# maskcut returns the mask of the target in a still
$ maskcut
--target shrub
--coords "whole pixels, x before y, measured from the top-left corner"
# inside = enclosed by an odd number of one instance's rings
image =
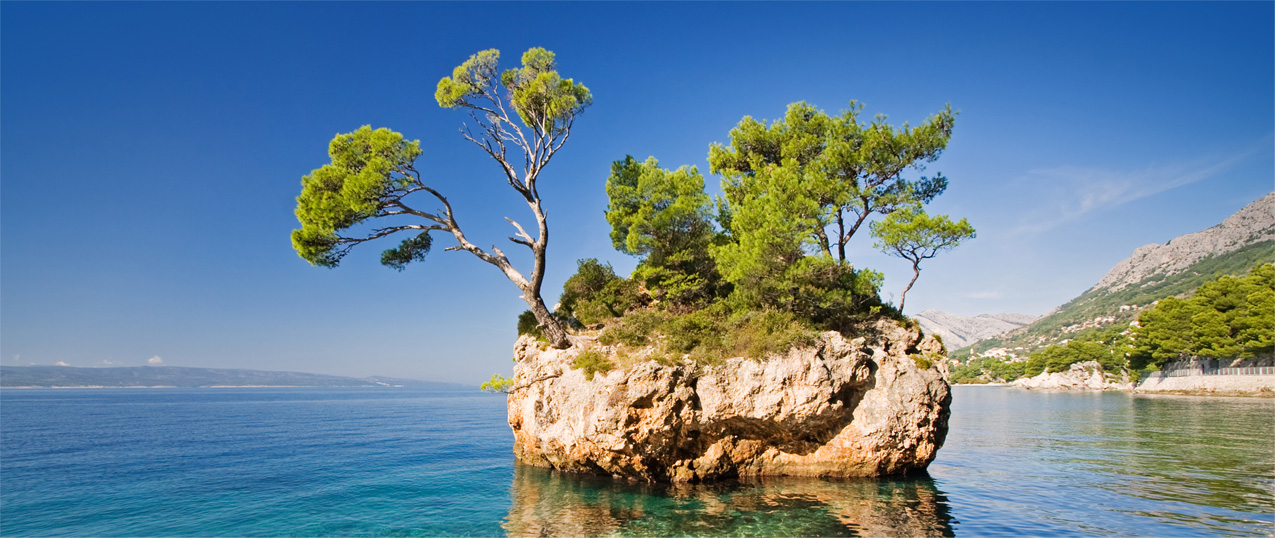
[[[815,339],[815,331],[808,324],[803,322],[790,312],[767,310],[765,311],[746,311],[732,317],[724,337],[724,351],[735,356],[745,356],[759,360],[770,354],[782,353],[793,347],[812,344]]]
[[[499,392],[508,393],[510,389],[514,386],[516,378],[506,378],[497,374],[493,374],[492,378],[488,381],[480,385],[480,390],[488,392]]]
[[[572,368],[583,370],[586,380],[592,381],[595,374],[599,372],[604,373],[611,371],[615,366],[598,351],[590,349],[577,356],[572,364]]]
[[[669,337],[664,341],[664,351],[669,353],[684,354],[690,353],[701,347],[712,349],[722,349],[722,336],[724,332],[722,321],[714,310],[698,310],[685,315],[674,317],[662,327]]]
[[[529,310],[526,310],[519,315],[517,323],[517,328],[519,336],[526,334],[534,337],[540,340],[544,340],[545,338],[534,313]]]
[[[910,356],[918,368],[923,370],[932,368],[935,362],[932,362],[938,358],[932,356],[930,353],[921,353],[919,354],[912,354]]]
[[[581,323],[592,324],[623,315],[632,308],[642,305],[647,302],[638,283],[632,279],[622,279],[618,278],[609,282],[598,292],[576,303],[573,314]]]
[[[614,281],[619,280],[610,264],[601,264],[596,258],[579,259],[577,272],[566,280],[564,284],[557,311],[563,315],[579,317],[576,312],[578,305],[592,300],[610,284]]]
[[[598,341],[604,345],[612,345],[619,343],[634,347],[647,345],[651,337],[658,327],[665,322],[665,316],[653,310],[640,310],[629,314],[620,319],[619,323],[609,327],[599,335]]]

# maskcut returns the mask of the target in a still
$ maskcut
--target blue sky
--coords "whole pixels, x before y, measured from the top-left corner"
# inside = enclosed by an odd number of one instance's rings
[[[932,308],[965,315],[1004,312],[1041,314],[1081,293],[1136,247],[1207,228],[1275,187],[1275,9],[1267,3],[518,3],[3,3],[0,10],[0,364],[140,365],[157,356],[167,365],[290,370],[347,375],[385,375],[472,383],[508,371],[520,293],[497,270],[464,253],[436,251],[401,274],[380,266],[376,244],[357,250],[336,270],[311,267],[295,255],[288,242],[300,177],[324,163],[330,137],[365,124],[391,128],[421,141],[426,177],[450,197],[471,241],[501,245],[510,231],[502,216],[529,221],[527,209],[503,182],[498,168],[459,136],[464,114],[439,108],[432,97],[437,80],[477,50],[499,48],[508,63],[533,45],[556,51],[562,73],[588,85],[596,99],[540,181],[552,231],[545,299],[551,304],[579,258],[598,257],[627,273],[636,260],[612,250],[603,213],[609,163],[626,155],[657,157],[666,168],[695,164],[707,175],[707,150],[744,116],[778,118],[790,102],[804,100],[835,114],[856,98],[867,112],[916,124],[948,103],[960,111],[949,149],[928,171],[942,171],[951,185],[929,210],[971,220],[979,238],[926,264],[907,301],[909,314]],[[875,253],[866,234],[852,241],[851,260],[887,273],[884,295],[895,299],[911,275],[907,262]]]

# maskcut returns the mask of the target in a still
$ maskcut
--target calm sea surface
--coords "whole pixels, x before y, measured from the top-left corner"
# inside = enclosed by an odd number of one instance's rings
[[[871,481],[775,480],[702,486],[647,486],[571,476],[514,465],[503,398],[470,391],[419,391],[400,389],[192,389],[0,390],[0,533],[4,536],[560,536],[1103,535],[1275,535],[1275,400],[1136,396],[1118,393],[1043,393],[992,387],[956,387],[948,441],[925,477]]]

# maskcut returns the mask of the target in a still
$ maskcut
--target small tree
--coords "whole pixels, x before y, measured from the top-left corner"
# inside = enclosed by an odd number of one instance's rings
[[[914,276],[900,296],[899,312],[903,311],[906,295],[919,277],[921,260],[932,258],[942,251],[958,246],[962,241],[976,237],[975,229],[963,218],[958,222],[953,222],[945,215],[929,216],[922,211],[906,208],[888,215],[882,221],[870,223],[870,234],[877,240],[874,246],[887,254],[898,256],[912,262]]]
[[[450,232],[457,244],[444,250],[464,250],[497,267],[523,292],[523,296],[551,345],[562,349],[571,345],[564,329],[545,306],[541,295],[549,230],[537,186],[540,173],[569,137],[576,116],[592,103],[588,88],[558,74],[552,52],[536,47],[522,55],[522,67],[498,72],[499,51],[492,49],[475,54],[438,82],[435,97],[442,108],[467,108],[480,133],[464,128],[464,137],[480,147],[499,165],[508,184],[526,201],[538,225],[534,237],[515,221],[506,218],[517,232],[510,240],[531,250],[535,261],[528,277],[516,270],[502,251],[493,245],[489,252],[471,243],[459,227],[448,199],[424,182],[414,162],[422,153],[417,141],[406,142],[402,135],[384,128],[373,130],[368,126],[335,137],[328,148],[331,162],[303,178],[296,214],[303,227],[292,233],[292,244],[300,256],[315,265],[333,267],[356,245],[402,232],[415,233],[397,247],[383,252],[381,262],[400,271],[410,262],[423,260],[432,245],[430,231]],[[379,227],[364,233],[349,234],[350,229],[368,220],[416,218],[416,222]],[[406,199],[419,191],[429,194],[442,208],[427,212]]]

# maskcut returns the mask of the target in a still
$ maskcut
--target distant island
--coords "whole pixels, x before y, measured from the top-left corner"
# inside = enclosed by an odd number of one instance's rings
[[[449,389],[473,389],[464,385],[384,377],[359,378],[292,372],[158,366],[86,368],[61,366],[0,366],[0,387],[7,388],[88,388],[92,387],[109,388],[173,387],[182,388],[249,387],[383,387]]]

